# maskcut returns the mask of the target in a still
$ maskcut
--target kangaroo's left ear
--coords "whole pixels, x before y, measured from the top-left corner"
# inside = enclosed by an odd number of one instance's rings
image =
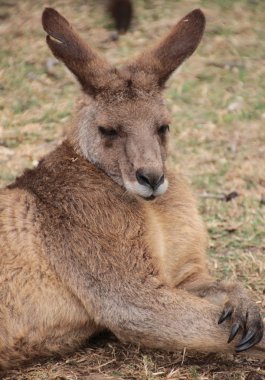
[[[54,55],[59,59],[64,62],[66,66],[70,69],[77,78],[86,92],[93,95],[105,88],[116,79],[116,70],[109,64],[83,40],[71,26],[69,22],[58,12],[52,8],[46,8],[43,13],[42,18],[43,29],[47,32],[47,43]]]
[[[127,66],[131,72],[143,71],[150,74],[154,75],[157,80],[158,85],[162,87],[173,71],[186,59],[195,51],[201,40],[205,26],[205,17],[203,13],[200,9],[196,9],[187,15],[175,25],[168,35],[161,40],[158,44],[146,52],[142,54]]]

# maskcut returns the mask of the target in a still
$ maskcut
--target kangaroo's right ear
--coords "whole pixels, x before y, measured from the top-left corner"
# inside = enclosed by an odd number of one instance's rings
[[[205,26],[205,17],[203,13],[200,9],[196,9],[188,14],[174,26],[167,36],[166,36],[156,45],[142,54],[131,63],[128,66],[131,72],[135,73],[136,72],[142,71],[146,73],[151,74],[155,77],[157,84],[162,87],[173,71],[186,59],[195,51],[202,37]]]
[[[47,32],[47,43],[56,58],[63,61],[78,79],[84,90],[92,95],[104,88],[108,83],[108,82],[113,80],[115,75],[115,69],[90,48],[80,37],[77,33],[71,26],[68,21],[53,8],[46,8],[43,13],[42,18],[43,29]]]

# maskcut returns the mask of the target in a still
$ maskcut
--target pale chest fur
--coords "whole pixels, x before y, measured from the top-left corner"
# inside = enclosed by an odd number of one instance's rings
[[[188,279],[196,278],[197,274],[201,273],[206,270],[206,259],[205,255],[207,242],[206,232],[203,224],[198,214],[194,200],[187,188],[184,182],[177,183],[173,179],[168,195],[152,204],[146,203],[145,205],[147,240],[150,251],[157,263],[161,280],[169,286],[176,286],[182,284]]]

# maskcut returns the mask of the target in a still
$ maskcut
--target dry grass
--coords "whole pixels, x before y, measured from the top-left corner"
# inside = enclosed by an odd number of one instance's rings
[[[241,195],[230,202],[205,197],[200,197],[200,208],[210,233],[210,263],[219,278],[236,278],[255,291],[255,296],[265,309],[265,206],[259,202],[265,191],[265,54],[264,42],[265,1],[252,0],[178,1],[168,0],[136,1],[136,17],[132,31],[115,42],[110,39],[111,23],[102,10],[104,1],[58,0],[48,2],[50,6],[56,7],[70,19],[86,39],[103,52],[114,62],[121,62],[129,55],[139,51],[169,28],[176,20],[195,7],[200,7],[205,10],[208,21],[207,33],[197,53],[173,78],[166,93],[173,117],[171,131],[171,160],[176,169],[184,170],[190,179],[195,192],[215,195],[236,191]],[[41,156],[52,149],[63,137],[79,89],[61,64],[52,67],[52,73],[47,70],[47,60],[52,57],[45,44],[40,22],[41,11],[44,5],[41,1],[26,0],[22,2],[0,0],[1,61],[0,78],[0,162],[1,166],[0,185],[6,185],[22,172],[23,168],[35,165]],[[5,379],[62,379],[87,379],[91,373],[105,373],[121,379],[230,379],[265,379],[265,365],[260,362],[249,361],[236,357],[223,357],[214,355],[168,354],[158,351],[140,350],[134,346],[122,345],[112,337],[108,337],[71,356],[9,373]]]

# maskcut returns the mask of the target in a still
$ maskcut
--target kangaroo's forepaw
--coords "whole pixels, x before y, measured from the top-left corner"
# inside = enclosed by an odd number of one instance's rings
[[[230,301],[226,302],[224,309],[219,319],[218,324],[220,324],[229,318],[231,319],[232,325],[230,335],[228,339],[229,344],[237,335],[240,330],[244,332],[240,343],[236,347],[236,352],[242,352],[252,347],[260,342],[263,336],[264,330],[264,326],[261,314],[258,306],[254,302],[247,299],[241,299],[237,304]]]

